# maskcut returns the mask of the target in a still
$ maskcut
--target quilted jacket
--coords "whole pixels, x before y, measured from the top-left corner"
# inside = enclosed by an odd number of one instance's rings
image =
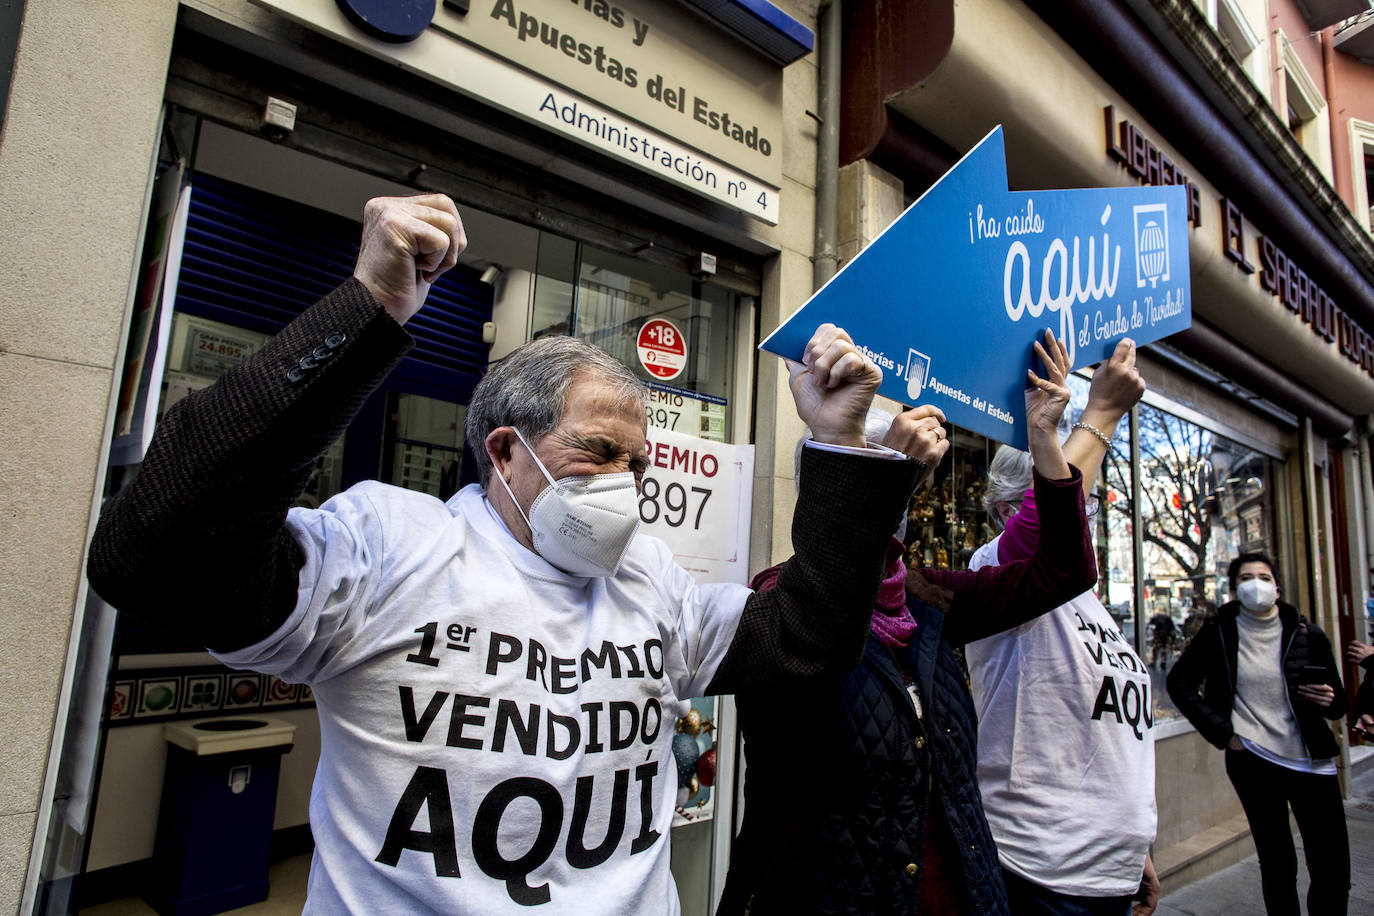
[[[946,880],[963,895],[969,914],[1004,914],[1008,908],[996,848],[985,819],[976,779],[977,721],[972,699],[954,648],[1050,610],[1094,584],[1095,565],[1081,519],[1081,477],[1066,482],[1037,481],[1037,499],[1052,500],[1053,529],[1067,532],[1065,537],[1044,539],[1033,558],[982,571],[914,570],[908,574],[908,605],[919,625],[900,659],[871,633],[861,662],[844,676],[739,693],[736,699],[746,758],[744,818],[718,914],[916,914],[930,801],[937,798],[954,839],[945,849]],[[901,667],[911,675],[919,698],[919,712],[905,685]],[[768,587],[768,570],[755,579],[756,587]]]

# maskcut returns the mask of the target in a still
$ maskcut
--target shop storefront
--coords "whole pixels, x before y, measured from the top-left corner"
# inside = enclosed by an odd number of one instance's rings
[[[195,647],[119,620],[85,588],[81,556],[101,500],[133,470],[145,417],[219,376],[349,271],[363,201],[378,194],[449,193],[462,209],[472,245],[415,328],[419,346],[316,468],[303,500],[315,503],[365,477],[445,496],[471,478],[461,435],[467,396],[486,365],[529,339],[570,333],[604,346],[652,385],[651,427],[713,447],[756,446],[735,502],[753,509],[737,564],[756,571],[788,555],[793,443],[800,431],[775,359],[755,360],[754,345],[814,289],[818,79],[806,4],[634,1],[606,4],[439,3],[418,30],[371,14],[406,5],[320,0],[167,0],[101,22],[74,4],[28,4],[0,149],[0,231],[11,256],[0,270],[15,303],[0,324],[0,431],[12,444],[0,595],[11,609],[0,629],[17,650],[0,667],[13,699],[0,792],[0,841],[19,865],[10,895],[25,914],[138,893],[139,868],[154,854],[168,722],[260,712],[294,726],[294,749],[282,759],[273,841],[281,855],[308,848],[307,801],[319,737],[309,690],[258,676],[232,676]],[[1238,805],[1217,792],[1222,763],[1175,713],[1163,689],[1163,674],[1199,618],[1227,599],[1226,561],[1242,550],[1274,553],[1286,591],[1340,642],[1363,633],[1370,494],[1367,416],[1374,411],[1374,300],[1364,251],[1332,214],[1291,197],[1274,165],[1198,139],[1203,101],[1180,74],[1149,78],[1141,62],[1167,56],[1154,40],[1112,31],[1131,2],[847,4],[839,253],[849,258],[994,125],[1003,124],[1013,189],[1176,183],[1189,188],[1194,329],[1141,353],[1150,393],[1118,431],[1097,492],[1098,592],[1151,670],[1150,696],[1124,710],[1157,736],[1160,871],[1180,882],[1235,855],[1245,832]],[[685,786],[672,844],[685,913],[706,913],[724,878],[736,785],[731,706],[704,704],[680,726],[716,761],[714,785]],[[952,454],[912,503],[906,532],[911,561],[958,569],[994,532],[980,493],[996,443],[955,429]],[[702,517],[680,484],[651,508],[670,522]],[[174,261],[178,284],[160,314],[157,278]]]
[[[814,91],[810,29],[770,4],[700,14],[685,4],[648,2],[529,7],[518,3],[438,4],[428,25],[407,33],[388,17],[407,4],[286,0],[167,4],[162,16],[127,25],[145,30],[146,60],[97,61],[112,83],[139,72],[145,133],[128,140],[145,162],[121,187],[147,202],[138,244],[131,247],[128,306],[100,317],[119,339],[95,505],[136,471],[148,422],[176,400],[211,383],[351,271],[363,204],[369,197],[438,191],[455,198],[471,244],[412,325],[417,345],[315,468],[300,504],[315,505],[362,479],[378,479],[445,498],[476,477],[462,437],[466,402],[486,366],[528,339],[573,334],[611,352],[651,386],[650,436],[678,446],[659,449],[664,478],[650,514],[669,526],[701,525],[712,493],[738,523],[729,576],[743,577],[752,556],[770,556],[774,468],[742,461],[712,477],[714,491],[668,482],[682,456],[735,447],[795,434],[795,421],[774,416],[776,370],[755,368],[757,334],[809,288],[809,205],[815,135],[784,94]],[[276,856],[308,851],[308,797],[320,740],[310,689],[263,676],[228,672],[192,643],[121,618],[75,581],[79,606],[57,699],[48,768],[28,778],[40,791],[21,910],[47,914],[140,893],[156,848],[168,723],[263,714],[294,726],[293,748],[282,758],[272,844]],[[703,761],[680,792],[672,865],[686,913],[707,913],[724,879],[735,789],[733,708],[726,700],[695,703],[668,722],[694,738]],[[698,557],[693,570],[726,576]]]
[[[1104,711],[1152,728],[1156,740],[1159,829],[1153,857],[1165,881],[1185,882],[1234,860],[1247,830],[1238,804],[1226,791],[1222,761],[1179,715],[1165,692],[1165,673],[1202,620],[1228,599],[1227,563],[1242,551],[1260,550],[1276,557],[1284,590],[1339,643],[1364,635],[1361,609],[1368,590],[1363,509],[1369,502],[1364,417],[1374,409],[1368,237],[1350,234],[1344,207],[1312,217],[1310,205],[1294,198],[1234,137],[1222,142],[1222,120],[1180,66],[1163,63],[1171,53],[1135,16],[1146,4],[1061,4],[990,1],[954,4],[887,4],[881,16],[862,4],[846,16],[846,53],[862,64],[846,71],[842,212],[856,213],[854,249],[872,239],[861,214],[899,211],[993,127],[1003,125],[1012,191],[1154,183],[1183,185],[1189,204],[1193,329],[1142,350],[1140,364],[1151,391],[1117,432],[1099,480],[1096,534],[1101,598],[1150,669],[1149,696],[1108,703]],[[993,534],[979,494],[995,444],[956,430],[952,466],[912,506],[908,539],[920,562],[957,567]],[[1201,18],[1179,33],[1220,41]],[[1074,379],[1075,400],[1084,402],[1087,380]],[[1185,3],[1173,15],[1194,15]]]

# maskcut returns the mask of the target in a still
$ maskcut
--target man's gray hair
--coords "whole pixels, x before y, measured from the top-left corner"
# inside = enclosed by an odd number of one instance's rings
[[[556,427],[566,411],[568,390],[579,372],[590,372],[609,384],[617,396],[635,403],[642,412],[647,408],[648,388],[627,367],[598,347],[573,337],[557,336],[542,338],[523,345],[492,366],[475,388],[466,412],[465,438],[476,460],[480,484],[485,489],[489,482],[492,465],[484,443],[493,430],[507,425],[519,429],[532,446]]]
[[[1018,503],[1031,485],[1033,476],[1033,459],[1029,453],[1004,444],[998,448],[989,466],[987,474],[987,486],[983,495],[983,504],[1000,528],[1001,520],[996,507],[999,502]]]
[[[893,414],[881,408],[871,407],[866,414],[864,428],[864,437],[870,444],[879,442],[887,432],[895,418]],[[799,481],[802,451],[806,442],[811,436],[811,431],[807,428],[797,442],[794,451],[794,481]]]

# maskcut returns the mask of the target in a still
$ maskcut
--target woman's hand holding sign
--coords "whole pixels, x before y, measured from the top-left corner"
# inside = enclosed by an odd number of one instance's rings
[[[1032,348],[1044,366],[1045,374],[1043,378],[1031,370],[1027,371],[1029,385],[1026,410],[1029,446],[1035,468],[1045,479],[1062,480],[1071,476],[1069,465],[1062,452],[1058,436],[1058,426],[1071,397],[1066,380],[1072,367],[1064,344],[1055,338],[1051,331],[1046,330],[1043,345],[1037,340]]]
[[[1136,365],[1136,346],[1134,340],[1128,337],[1118,342],[1111,356],[1096,367],[1090,385],[1086,404],[1074,427],[1074,432],[1063,446],[1066,459],[1082,471],[1085,495],[1091,495],[1098,482],[1102,463],[1108,451],[1120,420],[1139,402],[1146,389],[1146,384]]]

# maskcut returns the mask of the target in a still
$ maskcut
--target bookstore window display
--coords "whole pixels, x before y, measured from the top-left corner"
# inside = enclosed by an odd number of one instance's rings
[[[906,563],[919,567],[966,569],[974,551],[997,536],[1001,530],[983,504],[988,467],[1000,443],[976,433],[952,426],[950,453],[933,474],[930,483],[915,493],[908,510]],[[1106,560],[1109,542],[1119,548],[1124,536],[1125,556],[1129,564],[1130,532],[1121,530],[1119,520],[1102,513],[1097,516],[1094,537],[1100,570],[1112,567]],[[1075,374],[1067,379],[1072,399],[1065,418],[1077,416],[1086,404],[1089,380]],[[1114,443],[1119,455],[1129,455],[1129,439],[1124,422]],[[1117,497],[1099,480],[1098,499],[1115,501]],[[1108,575],[1100,577],[1100,592],[1108,591]],[[1069,435],[1067,420],[1061,431],[1061,440]],[[1126,600],[1120,601],[1123,610],[1129,614]],[[1116,597],[1119,587],[1110,590]]]
[[[908,508],[905,559],[910,567],[966,569],[974,551],[998,533],[982,503],[988,464],[998,444],[980,435],[955,428],[951,435],[949,456],[935,470],[929,483],[915,493]]]

